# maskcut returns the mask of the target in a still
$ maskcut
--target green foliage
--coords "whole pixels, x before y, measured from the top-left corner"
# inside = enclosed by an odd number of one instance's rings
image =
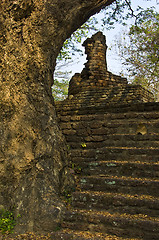
[[[0,212],[0,231],[3,233],[12,233],[14,228],[16,224],[16,221],[13,215],[14,214],[8,211],[2,210]]]
[[[126,25],[126,23],[129,18],[135,17],[134,12],[134,11],[131,6],[131,0],[115,0],[112,4],[104,9],[103,10],[104,16],[102,19],[103,27],[104,27],[109,30],[110,29],[114,28],[116,22],[122,25]]]
[[[88,33],[92,31],[97,31],[97,26],[98,20],[94,17],[92,17],[78,29],[71,35],[71,37],[64,42],[63,47],[60,52],[57,59],[59,63],[59,61],[61,61],[66,60],[64,61],[71,60],[74,55],[78,53],[80,57],[81,54],[82,56],[82,52],[81,50],[78,46],[79,43],[80,45],[84,37],[88,37]]]
[[[54,82],[54,84],[52,88],[52,93],[54,97],[55,101],[59,101],[63,100],[67,97],[68,93],[68,89],[69,81],[68,79],[64,79],[60,80],[59,79],[55,79]]]
[[[159,24],[158,26],[159,18],[159,14],[157,13],[151,8],[140,12],[140,17],[137,25],[132,25],[128,32],[123,33],[123,36],[116,40],[116,45],[118,49],[118,52],[123,64],[125,65],[128,73],[128,77],[130,78],[133,83],[140,84],[149,90],[153,92],[156,97],[159,90],[158,76],[159,68]]]

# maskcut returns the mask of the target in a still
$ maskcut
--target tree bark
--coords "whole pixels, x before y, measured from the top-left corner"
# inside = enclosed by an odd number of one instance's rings
[[[57,124],[56,115],[53,98],[51,92],[51,87],[53,84],[53,73],[56,62],[56,58],[66,38],[67,38],[91,16],[107,5],[111,4],[115,0],[25,0],[1,0],[0,5],[0,114],[0,208],[14,208],[16,213],[21,213],[21,218],[20,223],[17,228],[19,232],[44,230],[43,231],[52,230],[56,224],[60,219],[64,207],[62,201],[60,201],[60,187],[69,184],[70,179],[67,176],[67,168],[64,167],[67,163],[67,150],[65,141]]]

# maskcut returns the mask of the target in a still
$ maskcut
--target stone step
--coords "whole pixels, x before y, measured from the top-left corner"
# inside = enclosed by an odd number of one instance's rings
[[[89,231],[77,231],[66,228],[60,231],[54,232],[50,234],[50,239],[55,240],[62,240],[60,239],[67,240],[141,240],[141,238],[126,238],[118,237],[114,235],[110,235],[98,232],[95,232],[93,233]]]
[[[159,160],[158,163],[151,163],[135,161],[136,162],[130,161],[93,161],[91,162],[82,162],[78,164],[78,167],[80,167],[82,176],[83,175],[99,175],[101,174],[107,176],[111,175],[114,176],[128,176],[136,178],[142,178],[140,177],[147,178],[153,178],[159,179]]]
[[[121,124],[117,122],[115,123],[110,122],[108,123],[103,121],[103,122],[96,121],[96,122],[90,124],[88,123],[86,124],[81,122],[79,125],[74,123],[74,124],[68,126],[66,125],[65,127],[65,123],[61,123],[61,128],[68,141],[71,141],[71,137],[75,137],[76,142],[79,138],[79,142],[82,136],[82,140],[91,141],[84,138],[88,138],[88,137],[94,141],[93,139],[97,136],[103,136],[103,139],[106,140],[106,136],[115,135],[119,135],[128,137],[129,134],[132,139],[143,140],[141,139],[146,139],[153,140],[153,136],[155,138],[154,139],[158,140],[159,130],[159,121],[157,122],[146,123],[146,122],[143,123],[139,122],[129,123],[125,121],[126,122]]]
[[[76,114],[72,114],[70,115],[66,113],[62,110],[61,115],[59,115],[59,120],[63,122],[68,122],[73,123],[73,122],[77,123],[82,121],[87,122],[85,121],[89,122],[93,120],[97,120],[114,121],[122,121],[120,122],[127,120],[128,122],[134,121],[132,122],[139,121],[147,121],[148,123],[149,119],[151,121],[158,120],[159,118],[159,111],[151,111],[145,112],[147,111],[142,112],[135,110],[137,111],[133,111],[127,112],[128,111],[123,112],[119,113],[121,112],[114,113],[112,112],[110,113],[106,111],[101,113],[100,112],[92,114],[91,113],[82,115],[83,114],[78,114],[78,111]],[[159,104],[158,107],[159,109]]]
[[[151,196],[141,195],[142,196],[135,195],[131,195],[118,193],[105,193],[103,192],[86,191],[82,192],[74,192],[72,195],[72,206],[75,208],[93,210],[103,211],[107,211],[112,214],[116,212],[123,214],[125,213],[134,215],[137,214],[143,214],[147,215],[151,217],[159,217],[159,198],[155,198]]]
[[[59,122],[61,122],[61,128],[63,129],[72,127],[75,128],[80,127],[80,128],[84,126],[82,125],[90,126],[88,125],[92,126],[96,123],[103,124],[104,122],[105,126],[115,126],[128,124],[129,126],[141,123],[150,124],[151,121],[154,125],[156,124],[157,125],[159,117],[159,112],[155,112],[153,116],[153,113],[133,113],[111,114],[107,113],[103,114],[96,114],[76,115],[78,114],[73,115],[59,116]]]
[[[83,123],[84,124],[88,125],[93,124],[96,122],[104,122],[105,124],[106,125],[117,124],[119,123],[120,125],[127,124],[133,124],[138,123],[136,124],[143,123],[150,123],[151,120],[153,124],[157,124],[159,117],[159,112],[155,112],[153,116],[153,113],[133,113],[111,114],[107,113],[103,114],[97,114],[77,115],[73,115],[59,116],[59,118],[58,120],[62,123],[61,126],[62,130],[64,128],[70,128],[71,125],[73,128],[77,128],[75,127],[78,126],[82,127]],[[65,126],[64,124],[65,122]]]
[[[129,160],[151,162],[158,162],[159,158],[159,149],[153,148],[142,148],[122,147],[104,147],[96,149],[87,149],[87,145],[86,147],[78,149],[71,149],[69,152],[71,158],[73,162],[88,161],[99,161],[114,160],[118,160],[125,161],[123,160],[129,161]]]
[[[113,161],[122,162],[124,161],[129,162],[134,162],[143,163],[141,162],[153,164],[158,164],[159,160],[159,155],[154,155],[146,156],[145,154],[137,155],[127,155],[127,157],[125,153],[122,157],[122,153],[115,156],[116,155],[110,154],[106,156],[103,152],[103,157],[100,153],[100,155],[95,155],[95,152],[94,155],[91,149],[89,154],[88,152],[87,155],[83,156],[80,156],[76,154],[80,151],[78,149],[77,151],[73,149],[74,150],[71,150],[69,154],[70,154],[72,162],[76,165],[78,166],[78,165],[82,166],[82,164],[89,164],[89,162],[115,162]]]
[[[69,142],[69,141],[66,137],[66,139],[71,149],[81,149],[84,143],[87,149],[99,148],[106,147],[122,147],[147,148],[154,148],[159,149],[159,140],[154,141],[152,140],[138,140],[134,141],[129,138],[130,139],[122,137],[121,138],[121,139],[116,140],[117,138],[116,139],[112,137],[112,139],[108,137],[108,140],[107,137],[108,136],[93,136],[89,137],[82,137],[81,141],[78,141],[77,138],[72,138],[71,140],[73,141]],[[92,142],[91,140],[92,138]],[[106,138],[107,140],[105,140]]]
[[[118,159],[108,159],[107,161],[106,157],[102,157],[105,159],[100,161],[96,160],[92,157],[93,158],[85,157],[86,158],[80,157],[72,157],[72,164],[76,166],[77,168],[81,168],[82,171],[81,172],[82,175],[94,175],[94,169],[95,165],[99,163],[105,165],[103,164],[108,163],[109,167],[109,171],[113,171],[111,173],[113,174],[114,169],[115,171],[115,166],[111,166],[111,162],[113,164],[125,163],[125,164],[129,162],[131,164],[133,164],[133,162],[137,164],[138,163],[139,165],[137,166],[144,164],[148,167],[146,164],[154,165],[158,165],[159,163],[159,156],[152,156],[146,157],[145,155],[141,155],[139,156],[137,155],[133,157],[124,157],[123,159],[119,156],[115,157]],[[158,177],[158,173],[151,172],[147,173],[149,172],[145,173],[145,177],[147,177],[146,175],[148,174],[150,178],[153,177]],[[100,172],[100,164],[98,167],[98,165],[96,166],[97,172],[95,173],[100,174],[102,174],[102,172]],[[91,169],[90,171],[89,169],[89,163],[92,164]],[[103,169],[105,175],[106,173],[103,165]],[[154,168],[156,167],[151,167]],[[138,171],[137,169],[136,172]],[[126,172],[125,174],[127,174]],[[110,176],[110,173],[109,174]]]
[[[60,115],[73,115],[77,113],[80,115],[84,114],[88,115],[88,111],[89,113],[89,114],[104,113],[113,113],[120,114],[128,112],[132,113],[134,112],[139,113],[144,112],[142,113],[151,112],[149,113],[155,112],[153,113],[158,112],[159,107],[159,103],[158,102],[154,103],[155,102],[144,103],[139,102],[141,103],[132,104],[134,103],[128,104],[108,104],[104,102],[98,105],[99,106],[92,105],[94,106],[89,106],[89,102],[85,102],[85,104],[83,104],[84,100],[76,99],[78,100],[74,101],[73,100],[68,102],[64,101],[56,103],[56,108],[58,113],[59,110]],[[61,105],[62,107],[62,108],[60,107]]]
[[[108,99],[103,99],[98,96],[95,99],[94,95],[92,98],[88,98],[88,95],[87,98],[79,96],[81,98],[77,100],[73,98],[70,102],[65,101],[64,103],[63,101],[63,105],[61,108],[63,108],[64,111],[68,113],[79,110],[77,111],[81,113],[83,113],[86,109],[88,112],[88,109],[90,113],[95,113],[95,110],[97,110],[100,112],[115,112],[124,112],[127,110],[132,111],[136,111],[130,105],[128,108],[128,104],[126,105],[127,102],[125,101],[120,101],[120,99],[115,99],[112,97]],[[56,104],[56,107],[58,111],[61,111],[60,106],[57,102]],[[146,110],[148,110],[149,112],[148,106]],[[139,111],[142,111],[142,109],[139,109]],[[121,109],[118,108],[120,107]],[[105,107],[105,111],[104,110]]]
[[[159,197],[159,190],[158,192],[159,186],[159,180],[146,179],[140,178],[122,177],[108,176],[110,177],[100,176],[84,176],[80,178],[80,186],[82,191],[89,191],[87,190],[94,191],[99,191],[115,193],[121,193],[133,195],[137,194],[142,195],[148,195],[156,197]]]
[[[105,146],[125,147],[133,147],[140,148],[145,147],[145,148],[149,147],[158,148],[159,150],[159,133],[158,135],[154,134],[155,135],[151,135],[145,134],[147,135],[110,135],[106,136],[105,140],[104,142]]]
[[[157,121],[148,122],[144,121],[136,121],[128,123],[126,120],[122,121],[122,123],[119,123],[117,119],[116,122],[117,123],[111,122],[102,124],[105,130],[105,133],[107,130],[107,135],[113,134],[132,135],[136,135],[136,139],[142,137],[141,135],[137,136],[137,134],[142,133],[140,134],[145,134],[143,137],[148,138],[150,135],[150,140],[151,138],[150,134],[151,135],[155,134],[158,135],[159,133],[159,129],[158,131],[159,126],[159,122]],[[94,131],[92,131],[92,134],[97,133]],[[153,136],[156,137],[158,137],[157,136]]]
[[[105,134],[101,135],[94,135],[87,137],[84,138],[85,140],[89,142],[89,141],[98,141],[98,137],[103,136],[104,136],[105,141],[120,141],[125,143],[126,142],[130,142],[128,141],[135,142],[143,142],[145,143],[147,141],[151,143],[155,142],[159,142],[159,134],[144,134],[146,135],[138,134],[110,134],[112,135],[106,134],[108,135]],[[78,141],[79,140],[77,136]],[[70,139],[71,141],[71,138]],[[97,140],[96,139],[97,137]],[[100,139],[99,140],[100,142]]]
[[[65,213],[64,220],[62,224],[63,227],[69,228],[75,230],[97,232],[101,232],[109,234],[116,235],[119,237],[129,237],[133,238],[137,237],[145,240],[152,239],[158,240],[159,232],[159,219],[146,216],[147,215],[138,214],[134,215],[126,214],[120,214],[118,213],[112,214],[108,212],[98,211],[92,210],[88,210],[72,209],[74,210],[69,210]]]
[[[130,107],[129,108],[125,107],[122,108],[121,105],[116,105],[113,109],[113,107],[107,104],[103,103],[104,104],[94,105],[89,106],[88,107],[89,103],[85,103],[85,106],[83,103],[83,107],[81,104],[76,104],[75,102],[74,106],[72,105],[67,106],[63,106],[62,110],[59,110],[61,109],[56,107],[56,108],[58,115],[65,116],[77,115],[88,115],[88,113],[91,115],[93,115],[97,113],[98,111],[98,114],[104,114],[108,113],[115,114],[123,114],[127,112],[136,113],[141,113],[145,114],[146,111],[147,112],[154,112],[153,108],[152,110],[147,108],[144,113],[144,110],[143,109],[139,109],[138,111]],[[158,109],[155,111],[158,112]],[[159,106],[157,106],[158,107],[159,109]]]
[[[134,125],[134,126],[140,123],[150,124],[151,121],[155,125],[159,124],[158,123],[159,115],[159,111],[157,112],[146,112],[142,113],[138,112],[119,113],[109,114],[111,113],[103,114],[105,113],[101,114],[100,113],[96,114],[76,115],[69,115],[59,116],[59,121],[61,124],[61,128],[64,129],[69,129],[71,128],[76,129],[78,125],[78,128],[81,128],[85,126],[90,126],[88,125],[92,124],[92,126],[97,126],[93,124],[99,122],[100,124],[104,122],[106,127],[107,125],[111,127],[111,124],[116,126],[128,124],[128,126]]]
[[[104,147],[97,150],[96,151],[95,160],[99,160],[100,161],[104,159],[106,160],[111,159],[119,159],[119,158],[123,160],[134,159],[139,159],[140,161],[140,156],[142,159],[144,155],[145,157],[145,159],[152,159],[152,162],[154,158],[157,159],[159,159],[159,148],[148,147],[143,148],[131,147]]]

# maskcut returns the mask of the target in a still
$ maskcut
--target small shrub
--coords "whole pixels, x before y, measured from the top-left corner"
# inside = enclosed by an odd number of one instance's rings
[[[3,210],[0,211],[0,232],[3,233],[12,233],[14,228],[16,224],[15,217],[14,219],[13,213],[10,212],[3,209]]]

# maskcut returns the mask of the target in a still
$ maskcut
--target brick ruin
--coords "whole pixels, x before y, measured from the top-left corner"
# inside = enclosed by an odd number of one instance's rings
[[[85,63],[85,67],[81,73],[76,73],[70,81],[68,95],[74,96],[79,93],[94,90],[105,93],[105,101],[108,97],[108,101],[110,102],[110,98],[116,102],[120,101],[125,102],[129,102],[133,101],[140,102],[149,102],[154,100],[152,94],[139,85],[128,84],[127,79],[112,73],[107,70],[106,53],[107,48],[105,36],[100,32],[99,32],[89,38],[82,44],[85,48],[85,52],[87,55],[87,63]],[[112,99],[112,95],[114,95],[114,99]]]
[[[75,74],[70,81],[69,94],[67,100],[56,102],[56,108],[59,125],[67,142],[70,161],[70,173],[76,178],[76,185],[74,189],[69,186],[65,191],[69,193],[69,207],[63,215],[61,226],[67,239],[81,239],[86,240],[90,239],[103,240],[115,239],[122,240],[142,240],[159,239],[159,132],[159,102],[154,102],[152,94],[139,85],[128,84],[126,79],[111,73],[107,71],[106,60],[106,50],[105,37],[99,32],[84,42],[88,60],[81,74]]]

